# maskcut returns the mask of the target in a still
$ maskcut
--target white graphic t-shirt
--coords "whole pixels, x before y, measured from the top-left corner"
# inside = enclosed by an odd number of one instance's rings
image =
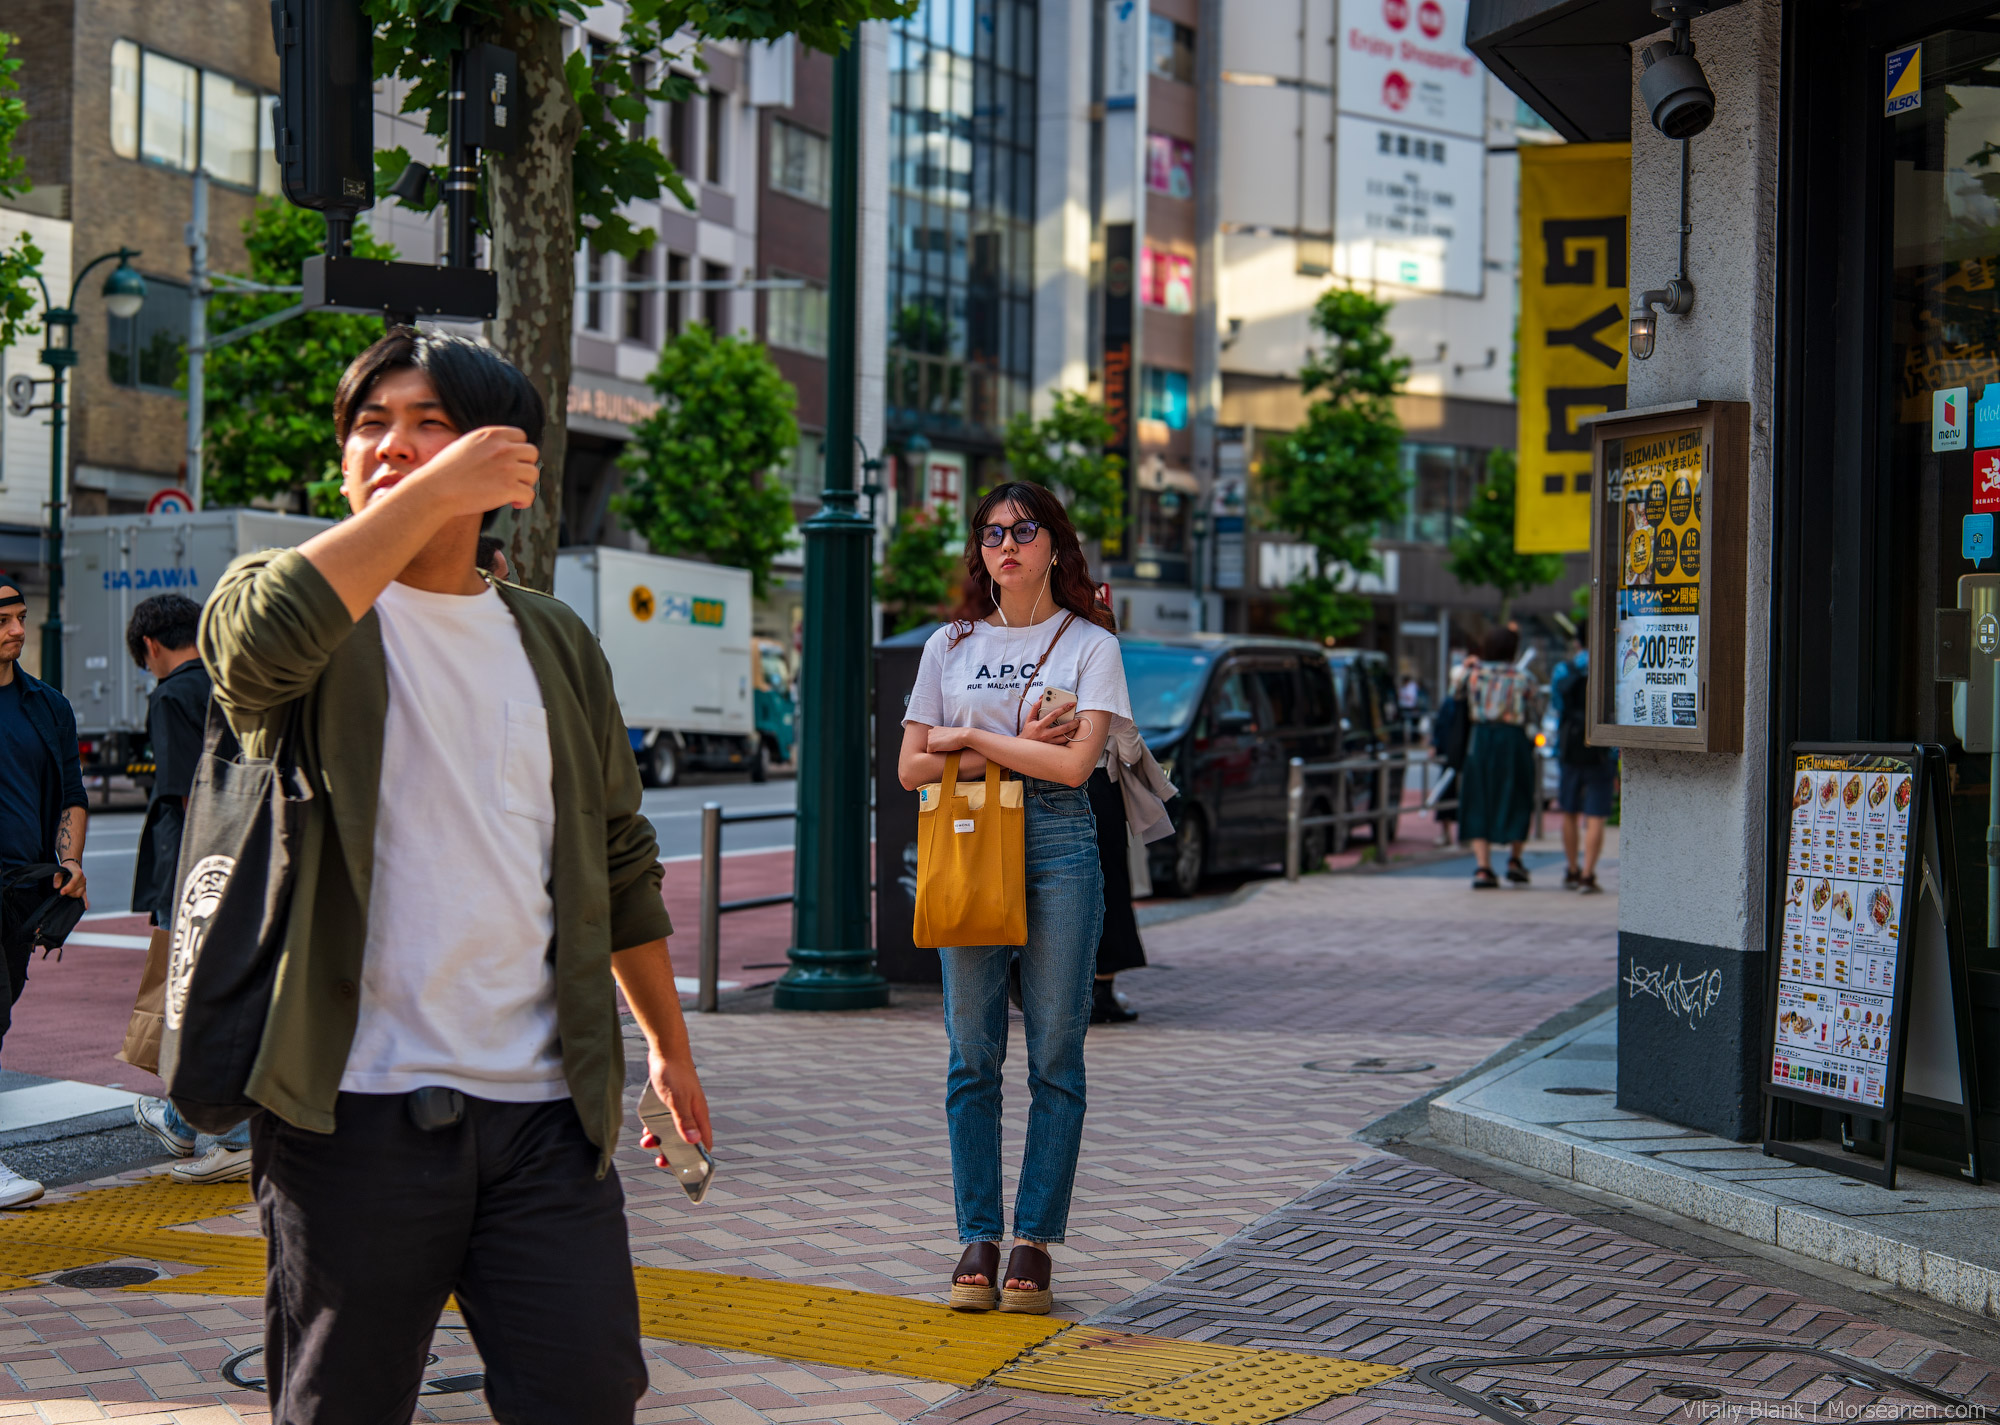
[[[905,723],[978,728],[1009,736],[1017,734],[1016,711],[1027,683],[1026,705],[1020,708],[1020,727],[1033,717],[1043,688],[1052,687],[1076,693],[1079,714],[1097,712],[1130,719],[1130,707],[1120,648],[1116,636],[1078,616],[1056,642],[1043,667],[1038,664],[1067,614],[1062,613],[1031,626],[1013,628],[980,622],[953,647],[951,624],[937,630],[925,645],[917,678],[906,707]]]

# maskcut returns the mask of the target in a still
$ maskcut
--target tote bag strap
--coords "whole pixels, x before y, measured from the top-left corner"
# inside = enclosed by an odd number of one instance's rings
[[[1036,666],[1036,673],[1039,674],[1062,636],[1070,625],[1075,622],[1077,615],[1068,613],[1053,636]],[[1020,696],[1017,700],[1015,735],[1019,736],[1021,725],[1021,715],[1023,711],[1026,697],[1034,679],[1030,676],[1024,678],[1024,685]]]

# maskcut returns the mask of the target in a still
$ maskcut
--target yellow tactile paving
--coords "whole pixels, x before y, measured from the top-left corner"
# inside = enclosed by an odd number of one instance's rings
[[[1063,1330],[1067,1323],[1043,1317],[997,1313],[961,1313],[921,1300],[748,1277],[636,1267],[643,1333],[649,1337],[969,1386],[987,1377],[1030,1348]]]
[[[1043,1392],[1102,1398],[1163,1385],[1197,1373],[1264,1354],[1252,1349],[1133,1334],[1098,1327],[1079,1326],[1040,1345],[994,1376],[993,1384]]]
[[[1021,1314],[953,1312],[935,1302],[761,1278],[640,1266],[634,1269],[643,1333],[655,1339],[966,1386],[986,1380],[1016,1388],[1107,1399],[1107,1408],[1218,1425],[1256,1425],[1401,1373],[1353,1362],[1137,1335]],[[122,1291],[258,1297],[265,1287],[265,1241],[258,1235],[202,1231],[186,1224],[227,1217],[252,1201],[242,1183],[191,1187],[156,1175],[134,1183],[90,1191],[0,1218],[0,1291],[40,1286],[51,1273],[124,1259],[199,1268]]]
[[[1211,1425],[1262,1425],[1302,1411],[1335,1396],[1346,1395],[1404,1374],[1401,1368],[1284,1352],[1253,1352],[1250,1359],[1234,1361],[1155,1388],[1130,1393],[1104,1403],[1105,1410]]]

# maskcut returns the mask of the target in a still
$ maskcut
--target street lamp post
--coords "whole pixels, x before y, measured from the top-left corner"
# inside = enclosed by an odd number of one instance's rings
[[[49,581],[48,610],[42,628],[42,679],[60,690],[63,685],[63,561],[65,385],[67,371],[78,364],[79,355],[74,344],[77,297],[85,277],[96,267],[115,259],[118,265],[107,276],[102,291],[109,314],[126,319],[138,313],[146,296],[145,279],[128,261],[140,252],[123,247],[95,258],[75,275],[66,306],[54,306],[45,281],[36,275],[43,295],[45,343],[40,362],[50,371],[51,396],[47,406],[51,414],[51,491],[45,553]]]
[[[805,575],[794,926],[789,968],[774,989],[774,1007],[791,1010],[835,1010],[879,1007],[888,1004],[887,984],[875,970],[869,899],[870,816],[868,714],[870,591],[874,525],[857,512],[855,456],[860,57],[857,31],[834,61],[826,483],[821,510],[804,525]]]

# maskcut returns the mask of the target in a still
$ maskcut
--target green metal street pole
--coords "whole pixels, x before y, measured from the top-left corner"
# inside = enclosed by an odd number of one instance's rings
[[[106,261],[118,262],[102,292],[111,315],[128,318],[138,313],[146,292],[143,276],[129,266],[129,259],[140,255],[137,249],[121,248],[94,259],[75,275],[66,307],[53,306],[43,283],[45,344],[40,361],[51,373],[51,494],[45,540],[48,577],[48,611],[42,627],[41,679],[60,691],[63,686],[64,625],[62,615],[64,588],[63,548],[65,397],[66,372],[77,365],[79,356],[74,344],[77,298],[85,275]]]
[[[826,477],[821,511],[804,525],[805,572],[794,928],[789,968],[774,989],[774,1005],[780,1009],[833,1010],[881,1007],[888,1003],[887,984],[875,970],[869,899],[871,830],[869,746],[870,596],[874,526],[858,513],[855,477],[860,53],[856,32],[834,63]]]

